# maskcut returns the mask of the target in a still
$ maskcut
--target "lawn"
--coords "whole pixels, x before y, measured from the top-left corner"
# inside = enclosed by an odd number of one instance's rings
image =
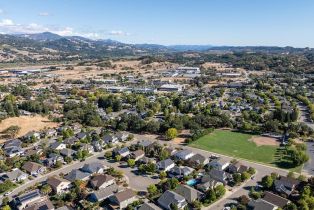
[[[262,163],[274,165],[276,160],[275,155],[277,151],[278,146],[270,146],[266,145],[258,146],[253,142],[249,141],[252,137],[252,135],[236,132],[221,130],[216,130],[208,135],[204,136],[190,144],[189,146],[209,151],[226,155],[231,156],[237,158],[241,158]]]

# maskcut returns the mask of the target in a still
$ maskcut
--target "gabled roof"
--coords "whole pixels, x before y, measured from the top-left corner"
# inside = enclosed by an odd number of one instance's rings
[[[180,195],[184,197],[189,203],[191,203],[195,200],[200,198],[203,194],[203,193],[187,185],[180,185],[173,191]]]
[[[289,200],[284,198],[280,196],[267,191],[265,192],[264,193],[264,197],[262,199],[268,202],[281,208],[282,208],[287,205],[290,201]]]
[[[54,208],[54,207],[52,203],[49,199],[46,199],[46,200],[39,202],[35,203],[35,204],[28,207],[23,210],[53,210]]]
[[[97,175],[93,177],[90,181],[90,182],[93,187],[97,187],[98,188],[104,184],[104,183],[114,180],[114,177],[110,176],[111,175],[99,174],[101,175]]]
[[[55,188],[56,188],[62,183],[66,183],[70,184],[70,183],[69,181],[62,178],[61,177],[53,176],[54,177],[49,177],[47,180],[47,184],[48,184],[54,187]]]
[[[76,170],[72,170],[69,174],[67,174],[64,178],[72,182],[74,182],[76,180],[80,180],[85,179],[91,175],[90,173],[83,172],[80,170],[74,169]]]
[[[22,168],[28,172],[31,172],[29,173],[39,170],[41,168],[45,167],[37,163],[28,161],[28,162],[25,163]]]
[[[162,210],[162,209],[153,203],[147,202],[143,203],[142,206],[137,210]]]
[[[195,154],[195,155],[191,157],[189,161],[192,162],[194,162],[198,164],[202,164],[207,158],[204,156],[200,154]]]
[[[136,195],[134,191],[130,189],[126,189],[126,190],[119,192],[114,195],[117,201],[120,203],[131,198],[135,197]]]
[[[157,164],[159,168],[163,168],[164,169],[173,164],[175,163],[170,159],[166,159],[164,160],[163,160],[157,163]]]
[[[179,203],[180,202],[185,201],[185,198],[182,196],[172,191],[168,190],[167,190],[159,197],[158,202],[163,208],[169,208],[171,204],[175,204],[175,205]]]
[[[106,167],[105,165],[100,162],[90,162],[92,163],[88,163],[84,164],[84,165],[80,170],[84,172],[93,173],[95,173],[102,169],[105,169]]]
[[[24,173],[24,172],[17,168],[16,168],[11,171],[6,173],[6,177],[7,176],[10,181],[11,179],[11,181],[16,179],[21,176],[26,176],[28,175]]]
[[[111,185],[107,187],[94,192],[90,195],[95,198],[97,201],[101,201],[111,196],[116,192],[117,192],[118,188],[119,187],[115,184]]]
[[[276,206],[261,199],[256,199],[258,200],[252,200],[247,204],[255,210],[273,210],[277,207]]]

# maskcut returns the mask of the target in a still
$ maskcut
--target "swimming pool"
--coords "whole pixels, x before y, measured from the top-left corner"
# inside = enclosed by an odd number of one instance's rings
[[[192,179],[190,180],[189,180],[185,183],[190,186],[195,186],[198,182],[198,180],[196,179]]]

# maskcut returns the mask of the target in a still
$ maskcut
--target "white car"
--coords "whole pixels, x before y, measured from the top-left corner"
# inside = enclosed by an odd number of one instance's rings
[[[7,192],[3,195],[6,196],[7,196],[11,194],[13,192],[8,191],[10,192]]]

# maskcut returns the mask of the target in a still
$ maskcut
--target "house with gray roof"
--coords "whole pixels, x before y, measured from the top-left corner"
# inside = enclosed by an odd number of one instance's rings
[[[173,191],[182,196],[183,196],[188,203],[192,203],[196,200],[200,200],[203,196],[204,195],[203,193],[199,191],[194,188],[187,185],[180,185]]]
[[[162,210],[162,209],[153,203],[149,202],[146,202],[142,204],[138,210]]]
[[[187,203],[184,197],[180,195],[175,192],[168,190],[161,195],[157,201],[159,206],[160,206],[165,209],[170,210],[172,209],[172,205],[174,205],[178,207],[178,209],[183,209],[187,204]]]
[[[97,191],[95,191],[89,195],[88,200],[92,201],[93,202],[100,202],[108,198],[118,192],[118,185],[117,187],[116,183],[105,188],[103,188]]]
[[[109,168],[102,163],[100,162],[90,162],[92,163],[88,163],[84,164],[84,165],[80,170],[84,172],[86,172],[92,174],[97,174],[95,173],[99,174],[103,173],[105,169]]]
[[[76,153],[77,152],[71,149],[66,148],[61,150],[60,149],[60,154],[65,157],[73,157]]]
[[[4,181],[7,180],[9,180],[13,182],[19,182],[27,179],[28,175],[19,169],[18,168],[14,168],[16,169],[13,169],[9,172],[6,173],[2,175],[0,179]]]
[[[157,163],[156,165],[158,170],[161,171],[168,171],[174,167],[175,167],[175,163],[170,159],[166,159],[164,160],[163,160]]]
[[[117,193],[110,197],[109,198],[111,202],[110,206],[116,208],[123,209],[127,207],[127,206],[137,200],[136,195],[134,191],[130,189],[126,189],[123,191],[121,191]]]
[[[76,180],[81,180],[85,181],[88,180],[91,175],[90,173],[84,172],[80,170],[76,169],[75,169],[70,172],[70,173],[63,177],[66,179],[72,182],[74,182]]]

